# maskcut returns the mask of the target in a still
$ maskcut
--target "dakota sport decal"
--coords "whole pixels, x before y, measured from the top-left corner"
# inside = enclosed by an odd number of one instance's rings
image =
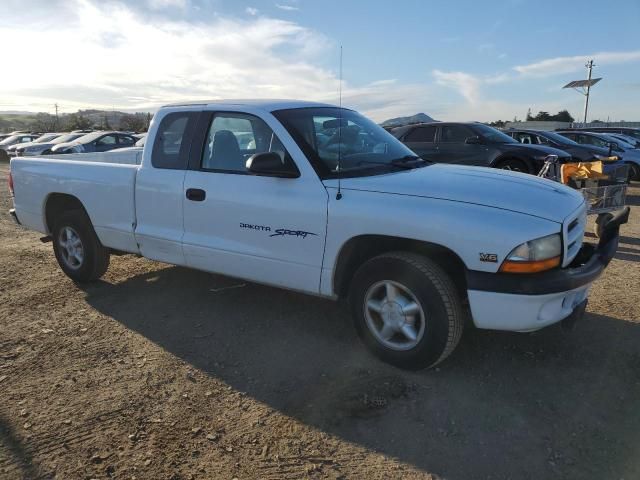
[[[299,230],[295,230],[280,228],[274,230],[269,226],[260,225],[244,223],[240,223],[240,228],[259,231],[268,232],[274,232],[269,235],[270,237],[291,236],[305,238],[310,235],[317,236],[317,234],[310,232]]]

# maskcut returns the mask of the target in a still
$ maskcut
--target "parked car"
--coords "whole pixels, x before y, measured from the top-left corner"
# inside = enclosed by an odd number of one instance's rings
[[[62,165],[44,156],[13,159],[9,183],[13,186],[15,219],[26,227],[50,236],[60,268],[76,282],[98,280],[107,270],[111,252],[130,252],[167,263],[213,272],[333,299],[348,298],[357,331],[369,349],[386,361],[409,369],[438,364],[455,349],[468,317],[480,328],[528,332],[562,321],[571,324],[584,314],[590,285],[598,278],[616,252],[620,225],[628,221],[629,209],[609,217],[598,246],[583,245],[587,206],[582,194],[561,184],[521,173],[457,165],[433,164],[422,159],[372,121],[351,110],[311,102],[255,100],[167,106],[157,112],[139,165],[108,163],[112,154],[85,154]],[[238,138],[252,137],[242,148]],[[333,131],[325,143],[316,139]],[[241,300],[237,308],[252,300],[250,296]]]
[[[51,148],[59,144],[70,142],[84,135],[83,133],[68,133],[66,134],[62,134],[54,139],[46,142],[33,143],[29,143],[17,146],[15,152],[18,157],[26,155],[32,156],[50,153]]]
[[[533,174],[537,174],[543,166],[545,158],[549,155],[557,155],[561,162],[569,161],[571,157],[564,151],[544,145],[525,145],[496,129],[476,122],[464,123],[437,122],[411,125],[395,128],[391,133],[422,158],[438,163],[450,163],[491,167]]]
[[[635,148],[640,148],[640,139],[637,139],[633,137],[624,134],[612,133],[606,133],[611,137],[612,137],[629,144],[630,145]]]
[[[574,129],[580,131],[589,131],[599,133],[617,133],[626,135],[635,138],[636,140],[640,140],[640,128],[624,127],[583,127],[585,128]],[[563,128],[559,130],[564,130]]]
[[[7,150],[10,147],[14,145],[24,143],[28,143],[33,141],[39,137],[39,134],[23,133],[25,134],[20,133],[20,134],[11,135],[0,142],[0,159],[7,161],[9,157]]]
[[[556,132],[548,131],[541,131],[526,129],[510,129],[504,132],[523,144],[546,145],[555,148],[561,149],[570,154],[573,162],[585,162],[597,160],[608,160],[604,164],[604,172],[611,171],[623,164],[622,155],[615,155],[619,159],[616,161],[610,161],[611,156],[609,152],[608,148],[600,147],[593,145],[579,144],[568,138],[563,136]]]
[[[51,154],[85,153],[94,152],[104,152],[115,149],[126,147],[130,147],[134,145],[137,140],[130,134],[114,131],[100,131],[90,133],[80,137],[72,142],[58,144],[51,148]]]
[[[610,154],[620,155],[623,159],[623,162],[630,166],[630,179],[635,180],[640,180],[640,151],[627,143],[606,134],[593,132],[572,130],[566,130],[556,132],[580,144],[589,145],[593,145],[607,149]]]
[[[32,142],[15,144],[7,148],[6,150],[9,156],[12,157],[17,155],[17,149],[19,148],[23,149],[33,145],[37,145],[42,143],[46,143],[55,139],[64,134],[61,133],[46,133],[33,140]]]
[[[137,137],[138,139],[135,144],[135,147],[144,147],[145,141],[147,136],[146,132],[145,134],[139,134],[135,135],[136,139]]]

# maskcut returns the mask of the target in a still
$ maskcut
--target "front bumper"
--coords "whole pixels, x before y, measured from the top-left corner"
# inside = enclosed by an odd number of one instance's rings
[[[533,331],[561,321],[571,316],[581,316],[591,285],[602,273],[615,254],[618,246],[620,226],[628,221],[629,206],[614,215],[604,227],[600,242],[596,247],[590,244],[584,244],[574,261],[566,268],[528,275],[467,271],[467,284],[469,301],[474,322],[478,328],[517,331]]]

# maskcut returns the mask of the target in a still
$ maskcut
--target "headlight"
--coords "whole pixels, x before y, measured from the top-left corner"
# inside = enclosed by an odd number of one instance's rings
[[[533,273],[548,270],[559,266],[561,262],[562,249],[561,234],[554,234],[544,237],[526,242],[513,249],[502,264],[500,268],[500,272],[513,273]]]

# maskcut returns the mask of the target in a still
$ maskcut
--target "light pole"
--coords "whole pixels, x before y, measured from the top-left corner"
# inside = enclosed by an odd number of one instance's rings
[[[585,65],[588,71],[588,80],[578,80],[570,82],[562,88],[571,88],[577,91],[585,96],[585,101],[583,122],[586,124],[587,120],[590,91],[591,86],[592,86],[599,82],[602,78],[598,78],[592,79],[592,70],[595,66],[593,59],[590,59]]]

